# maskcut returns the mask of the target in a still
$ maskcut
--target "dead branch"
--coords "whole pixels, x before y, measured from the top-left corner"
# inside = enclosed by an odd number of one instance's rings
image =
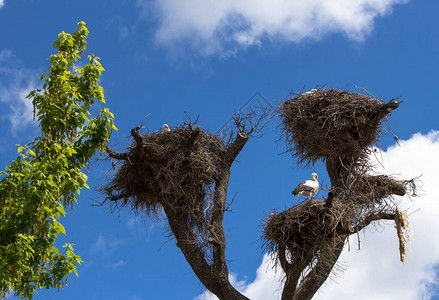
[[[300,283],[294,296],[293,300],[307,300],[312,299],[313,296],[326,280],[333,269],[343,249],[345,243],[346,237],[340,236],[337,240],[333,241],[334,247],[330,249],[322,249],[317,259],[317,263],[315,265],[311,270]]]
[[[141,161],[143,160],[145,155],[143,147],[143,143],[141,134],[138,131],[139,127],[137,127],[131,130],[131,134],[135,141],[137,150],[136,152],[136,156],[139,161]]]
[[[128,160],[128,154],[126,153],[118,153],[108,147],[106,147],[106,151],[109,156],[110,157],[117,160]]]
[[[236,137],[236,138],[233,143],[229,146],[226,152],[224,160],[224,168],[230,168],[230,167],[238,155],[245,145],[249,138],[248,134],[244,132],[239,132]]]
[[[370,223],[374,221],[385,220],[395,220],[395,214],[393,213],[389,213],[382,212],[378,213],[374,213],[367,216],[364,219],[361,223],[355,226],[350,230],[349,231],[350,234],[358,232],[369,225]]]

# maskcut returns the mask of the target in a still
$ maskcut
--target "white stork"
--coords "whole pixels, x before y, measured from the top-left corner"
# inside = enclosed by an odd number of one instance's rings
[[[307,95],[317,92],[317,89],[312,89],[312,90],[304,93],[302,94]]]
[[[319,188],[318,177],[317,173],[313,173],[312,172],[311,177],[312,180],[307,180],[300,183],[292,192],[293,195],[302,195],[309,196],[310,201],[311,199],[313,194],[316,194]]]
[[[162,127],[163,132],[170,132],[170,129],[168,125],[167,124],[163,124]]]

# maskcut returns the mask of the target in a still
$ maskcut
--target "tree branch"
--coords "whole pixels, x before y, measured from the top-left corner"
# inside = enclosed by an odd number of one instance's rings
[[[109,156],[114,159],[121,160],[128,160],[128,153],[120,153],[116,152],[108,147],[106,147],[106,151]]]
[[[307,300],[311,299],[326,280],[331,272],[339,257],[343,249],[346,238],[346,236],[342,237],[338,237],[339,241],[333,241],[336,243],[335,247],[331,249],[326,251],[322,249],[323,252],[319,255],[318,260],[316,264],[300,283],[297,289],[293,299],[296,300]]]
[[[224,161],[226,170],[227,169],[229,169],[236,158],[245,145],[249,138],[248,134],[244,132],[239,132],[236,137],[234,141],[229,147],[226,152]]]
[[[227,199],[227,192],[228,184],[230,177],[230,169],[226,169],[219,175],[216,181],[214,192],[214,204],[212,210],[212,214],[210,222],[209,229],[211,236],[211,241],[210,241],[213,246],[214,272],[224,277],[228,277],[228,270],[226,261],[225,256],[225,250],[226,244],[224,232],[222,223],[223,221],[226,201]]]
[[[391,112],[395,109],[398,108],[401,101],[396,101],[396,99],[394,99],[383,105],[382,111],[386,113],[387,114]]]
[[[199,128],[196,128],[196,129],[192,131],[191,135],[187,142],[185,147],[186,149],[186,155],[189,154],[191,149],[195,142],[201,131]]]
[[[291,264],[287,261],[286,254],[286,247],[284,244],[280,244],[279,247],[278,252],[278,256],[280,263],[281,266],[285,273],[286,277],[282,293],[282,300],[287,299],[293,299],[294,294],[296,290],[297,284],[299,277],[295,278],[294,279],[292,275],[293,271],[293,268]]]
[[[331,192],[328,192],[327,199],[326,199],[324,204],[323,207],[327,208],[331,208],[333,205],[334,196],[335,196],[333,191],[329,191]]]
[[[177,210],[169,204],[165,203],[163,207],[171,229],[177,241],[177,245],[180,249],[194,272],[205,287],[210,291],[221,299],[225,299],[248,300],[248,299],[237,291],[230,283],[228,279],[228,270],[226,276],[217,272],[208,264],[202,251],[196,243],[197,238],[194,235],[191,229],[187,225],[185,217]]]
[[[360,223],[355,226],[348,228],[344,227],[340,227],[336,229],[339,234],[345,234],[349,235],[360,231],[364,228],[368,226],[372,221],[385,220],[395,220],[395,215],[396,214],[392,213],[380,212],[382,213],[376,213],[370,214],[364,218],[363,219]]]
[[[372,119],[370,120],[373,122],[378,122],[386,115],[390,113],[395,109],[399,107],[400,101],[392,100],[388,102],[383,104],[382,105],[379,109],[378,113],[374,115]]]
[[[225,255],[225,250],[226,244],[223,226],[222,224],[224,216],[225,207],[227,199],[227,192],[230,175],[230,169],[233,162],[248,140],[248,135],[243,132],[238,133],[236,138],[226,151],[223,165],[217,179],[216,179],[214,192],[212,214],[209,227],[211,237],[209,242],[213,245],[214,272],[220,276],[228,278],[228,270]]]
[[[284,244],[280,244],[279,246],[278,253],[278,257],[282,268],[285,273],[289,272],[289,271],[291,268],[291,266],[289,262],[287,261],[285,253],[286,249],[286,247]]]
[[[395,220],[395,214],[393,213],[387,213],[383,212],[381,213],[371,214],[366,217],[362,223],[355,226],[353,230],[354,230],[353,233],[355,233],[361,230],[369,225],[372,221],[385,220]]]
[[[143,147],[143,139],[141,135],[138,131],[138,129],[141,127],[136,127],[131,130],[131,134],[136,142],[136,148],[137,150],[136,155],[138,160],[143,161],[145,155]]]
[[[113,195],[106,198],[102,201],[100,202],[96,200],[95,199],[96,204],[92,204],[91,206],[95,206],[99,207],[103,206],[105,202],[110,201],[114,201],[116,202],[123,199],[127,197],[127,196],[123,194],[124,195],[114,196]],[[116,205],[117,207],[117,202]],[[111,209],[111,206],[110,207]]]
[[[298,284],[299,280],[305,269],[312,261],[314,256],[314,252],[309,248],[308,251],[304,251],[304,254],[299,261],[290,263],[287,262],[285,256],[284,251],[283,254],[284,258],[283,259],[287,263],[285,272],[286,274],[286,279],[282,293],[282,300],[302,299],[300,298],[294,298],[297,292]],[[281,255],[281,253],[278,254]]]

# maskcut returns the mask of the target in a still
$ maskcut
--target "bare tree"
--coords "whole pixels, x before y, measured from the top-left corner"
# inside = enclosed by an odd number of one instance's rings
[[[384,175],[373,175],[373,166],[369,161],[369,157],[375,150],[372,146],[377,143],[380,135],[386,124],[387,116],[400,105],[395,99],[385,103],[377,99],[366,95],[330,89],[295,95],[280,105],[279,112],[282,119],[282,131],[289,150],[299,164],[308,165],[321,161],[325,163],[331,184],[330,191],[324,201],[311,200],[297,205],[281,213],[274,213],[266,218],[263,236],[266,248],[278,259],[286,277],[282,295],[282,299],[306,300],[311,299],[327,278],[333,269],[349,236],[356,233],[374,221],[385,220],[395,220],[399,231],[398,236],[400,240],[401,260],[405,258],[405,241],[402,233],[407,225],[407,216],[398,209],[398,202],[391,196],[396,195],[402,196],[409,192],[414,192],[415,185],[413,180],[400,181]]]
[[[311,299],[329,275],[337,261],[348,237],[377,220],[395,220],[400,229],[401,248],[405,248],[403,233],[406,217],[397,207],[391,195],[404,195],[414,186],[412,181],[399,181],[384,175],[369,175],[372,168],[368,161],[372,145],[377,142],[387,116],[400,104],[395,100],[385,103],[372,97],[335,90],[321,90],[295,96],[280,105],[279,110],[283,126],[283,135],[292,154],[300,164],[309,165],[320,161],[325,162],[331,182],[331,189],[324,201],[311,200],[297,205],[283,212],[272,214],[265,219],[263,237],[264,245],[279,262],[286,275],[282,299]],[[133,142],[124,154],[107,149],[108,156],[117,162],[113,165],[116,171],[108,184],[100,189],[107,197],[101,204],[108,201],[112,207],[130,205],[133,211],[152,217],[166,216],[173,238],[196,275],[206,288],[221,299],[248,299],[231,285],[225,253],[226,245],[223,224],[224,213],[228,210],[231,203],[226,200],[231,166],[247,142],[250,135],[257,134],[267,120],[267,111],[259,112],[251,111],[245,115],[235,114],[233,125],[236,132],[231,131],[229,140],[222,138],[198,127],[190,121],[168,131],[163,131],[141,134],[138,127],[131,131]]]
[[[228,133],[229,137],[224,138],[197,127],[190,121],[167,132],[161,131],[143,135],[139,133],[140,126],[132,130],[131,135],[134,141],[125,153],[117,153],[111,149],[107,149],[108,156],[120,163],[114,165],[117,170],[110,183],[100,189],[107,196],[105,201],[122,206],[130,203],[134,211],[143,213],[152,217],[157,217],[163,212],[168,221],[169,227],[177,244],[196,275],[206,288],[221,299],[248,299],[232,286],[229,280],[229,273],[225,255],[226,243],[223,225],[224,214],[229,208],[230,203],[226,200],[231,166],[251,136],[258,133],[269,117],[268,109],[258,112],[251,110],[246,114],[235,114],[232,127]]]

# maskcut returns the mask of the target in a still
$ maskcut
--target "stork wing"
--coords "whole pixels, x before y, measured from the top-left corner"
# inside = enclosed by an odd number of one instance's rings
[[[307,182],[308,181],[304,181],[300,183],[292,192],[293,195],[296,195],[301,192],[306,191],[310,192],[313,191],[313,187],[306,184]]]

